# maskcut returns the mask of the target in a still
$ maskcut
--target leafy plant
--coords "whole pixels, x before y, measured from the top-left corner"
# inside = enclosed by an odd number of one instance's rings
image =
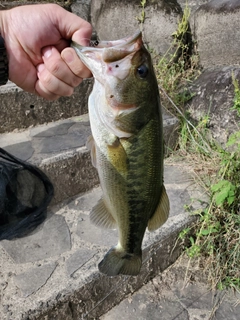
[[[238,116],[240,116],[240,91],[238,82],[234,75],[233,71],[232,74],[232,80],[234,88],[234,92],[235,94],[233,102],[234,102],[232,109],[237,111]]]
[[[186,89],[186,85],[199,73],[198,66],[198,56],[194,50],[194,45],[191,39],[191,34],[189,30],[189,25],[190,9],[186,4],[183,14],[182,19],[179,21],[177,30],[172,34],[173,40],[172,44],[167,52],[161,57],[158,60],[155,67],[159,85],[161,91],[169,95],[175,104],[180,107],[194,96],[195,94]],[[176,111],[165,97],[163,94],[162,102],[172,113],[176,114]]]
[[[209,198],[209,203],[204,210],[199,210],[195,213],[199,218],[194,226],[184,229],[178,236],[184,243],[190,243],[185,249],[189,259],[199,263],[204,266],[204,270],[212,286],[220,288],[231,287],[240,288],[240,166],[240,131],[231,134],[225,147],[218,144],[213,138],[208,125],[211,116],[205,114],[195,126],[188,118],[188,114],[182,110],[184,105],[195,94],[185,89],[189,82],[199,75],[198,56],[195,52],[194,46],[189,39],[188,21],[190,12],[186,5],[182,19],[179,23],[178,28],[173,34],[173,41],[172,45],[164,56],[159,58],[156,64],[156,71],[163,105],[169,110],[180,118],[181,124],[178,150],[174,152],[174,157],[184,158],[194,169],[196,182],[205,190]],[[233,102],[233,109],[237,111],[240,117],[240,90],[238,82],[232,74],[235,95]],[[192,207],[186,206],[190,211]]]
[[[192,130],[192,136],[188,134],[185,123],[184,135],[179,138],[184,141],[180,143],[180,147],[184,146],[184,154],[194,158],[195,164],[192,160],[191,164],[196,167],[200,162],[203,169],[198,171],[198,180],[208,193],[210,202],[207,208],[202,212],[198,212],[199,219],[193,228],[188,229],[187,232],[179,234],[179,238],[189,238],[190,244],[185,250],[190,259],[198,259],[198,261],[203,261],[204,269],[213,287],[224,288],[231,287],[240,288],[240,271],[239,267],[240,261],[240,164],[240,131],[233,133],[229,138],[225,149],[212,141],[207,143],[212,152],[204,152],[204,149],[199,149],[195,141],[202,145],[202,139],[207,139],[208,135],[207,121],[208,115],[202,119],[197,127],[202,136],[199,136],[197,132]]]
[[[141,9],[142,7],[140,15],[136,17],[136,18],[142,26],[143,22],[144,24],[145,18],[145,8],[147,0],[141,0],[140,3]]]

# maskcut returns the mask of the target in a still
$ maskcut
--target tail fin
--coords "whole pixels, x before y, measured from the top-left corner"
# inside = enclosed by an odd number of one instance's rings
[[[127,275],[132,275],[137,276],[140,271],[142,263],[142,261],[141,252],[139,255],[131,254],[128,253],[118,249],[117,247],[113,247],[113,248],[109,250],[102,261],[98,264],[99,271],[109,276],[115,276],[120,274]]]

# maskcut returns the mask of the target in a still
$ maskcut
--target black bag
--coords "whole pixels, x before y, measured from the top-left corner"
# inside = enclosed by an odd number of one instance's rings
[[[13,156],[0,147],[0,240],[6,239],[10,240],[14,238],[21,237],[26,235],[35,229],[38,225],[42,223],[46,217],[47,213],[46,209],[52,198],[54,193],[52,184],[47,177],[41,170],[34,166]]]

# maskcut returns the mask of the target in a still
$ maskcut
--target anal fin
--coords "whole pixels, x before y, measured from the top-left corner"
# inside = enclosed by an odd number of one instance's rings
[[[163,184],[162,189],[162,191],[159,203],[155,212],[148,222],[148,229],[149,231],[153,231],[159,228],[160,227],[167,221],[169,214],[170,207],[169,202],[168,196],[165,188]]]
[[[113,229],[117,228],[117,224],[111,213],[109,211],[104,202],[103,198],[101,198],[96,205],[95,205],[90,213],[90,221],[97,226],[104,228]]]

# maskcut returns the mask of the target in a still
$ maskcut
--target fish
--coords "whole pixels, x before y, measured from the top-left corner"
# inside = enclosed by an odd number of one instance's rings
[[[164,157],[163,125],[158,85],[150,54],[144,45],[141,32],[138,31],[132,35],[119,40],[109,41],[100,41],[91,46],[85,47],[74,42],[71,44],[82,61],[92,72],[94,79],[93,89],[88,99],[89,116],[92,135],[88,140],[87,145],[91,152],[92,163],[97,169],[102,192],[102,196],[90,213],[90,221],[100,227],[118,229],[118,243],[108,251],[98,266],[99,271],[107,276],[128,275],[137,276],[141,270],[142,262],[142,242],[146,229],[153,231],[162,226],[168,218],[170,206],[169,201],[163,181]]]

